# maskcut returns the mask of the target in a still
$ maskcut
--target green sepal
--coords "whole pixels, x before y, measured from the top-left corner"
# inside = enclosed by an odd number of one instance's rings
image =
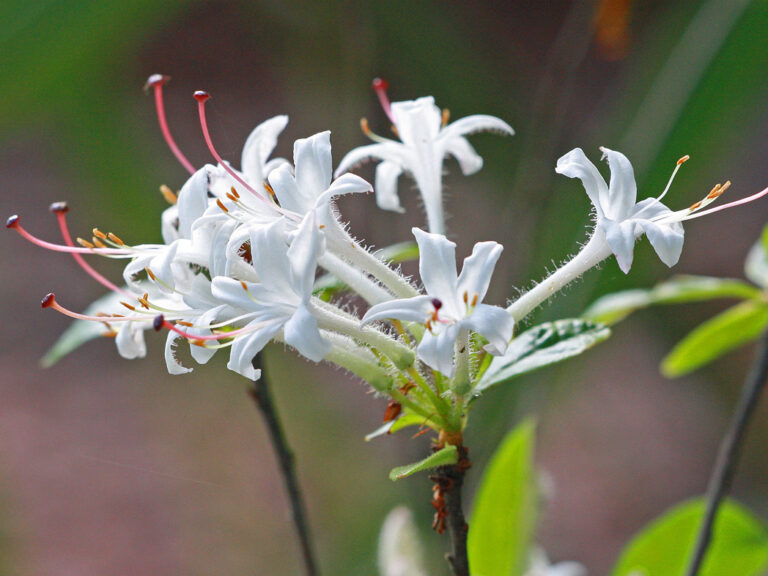
[[[476,576],[489,576],[523,574],[527,566],[536,525],[538,496],[534,467],[535,423],[533,419],[526,419],[508,434],[491,459],[484,473],[474,502],[468,538],[468,551],[471,573]]]
[[[389,478],[394,481],[407,477],[415,473],[443,466],[456,464],[459,458],[456,446],[448,445],[432,454],[426,458],[418,462],[407,465],[397,467],[391,470],[389,474]]]
[[[700,325],[681,340],[663,360],[661,366],[662,373],[668,377],[676,377],[686,374],[703,366],[732,350],[758,338],[768,325],[768,303],[756,300],[748,300],[730,308]]]
[[[541,324],[530,329],[513,339],[503,356],[494,357],[475,387],[474,392],[482,392],[493,386],[504,383],[517,376],[564,360],[580,354],[610,336],[610,329],[603,325],[579,319],[567,319]]]
[[[676,506],[652,522],[630,541],[621,554],[611,576],[678,576],[684,574],[692,553],[697,532],[704,515],[704,499],[697,499]],[[719,509],[713,532],[714,536],[700,572],[700,576],[758,576],[764,574],[768,566],[768,532],[763,524],[745,508],[732,501],[727,501]]]
[[[761,291],[742,280],[700,276],[677,276],[650,289],[634,289],[606,295],[594,302],[581,316],[586,319],[610,325],[617,323],[635,311],[656,304],[670,304],[701,301],[722,298],[753,299],[761,298]]]

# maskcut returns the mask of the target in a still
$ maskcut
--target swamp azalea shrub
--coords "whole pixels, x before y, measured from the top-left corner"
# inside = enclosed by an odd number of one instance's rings
[[[579,276],[614,254],[623,273],[631,270],[635,241],[645,234],[663,263],[674,266],[683,250],[682,222],[760,198],[767,190],[715,208],[708,208],[730,185],[725,182],[690,207],[674,212],[662,202],[686,156],[679,160],[664,192],[638,202],[633,168],[623,153],[601,148],[610,170],[609,184],[579,147],[561,157],[554,168],[560,175],[580,179],[591,202],[594,222],[589,239],[569,261],[504,307],[483,302],[504,248],[492,240],[478,241],[457,274],[456,245],[446,238],[442,182],[445,156],[453,156],[466,176],[478,171],[484,163],[466,137],[481,130],[512,136],[514,131],[504,120],[486,115],[469,116],[450,123],[447,110],[440,112],[432,97],[390,104],[383,80],[373,84],[398,140],[377,137],[363,120],[363,131],[375,142],[347,152],[334,172],[330,131],[295,141],[292,160],[270,157],[289,118],[279,115],[258,125],[246,140],[238,170],[219,155],[209,134],[205,109],[208,93],[195,92],[202,134],[215,163],[194,167],[183,154],[168,129],[163,102],[164,75],[152,75],[147,84],[154,93],[159,124],[171,151],[191,175],[177,194],[163,186],[161,190],[170,205],[160,216],[163,244],[129,244],[115,234],[93,229],[91,239],[73,239],[66,222],[67,204],[58,202],[50,207],[61,227],[61,244],[37,238],[23,226],[19,215],[8,218],[7,227],[40,247],[71,255],[85,272],[110,292],[82,314],[69,310],[51,293],[41,305],[77,319],[48,362],[98,334],[114,337],[119,354],[130,359],[146,356],[145,330],[167,330],[164,357],[170,374],[189,373],[193,368],[180,359],[179,348],[187,345],[192,362],[205,365],[216,353],[228,354],[228,369],[252,381],[261,377],[253,358],[270,342],[282,343],[312,362],[328,362],[352,373],[389,400],[384,426],[369,437],[416,426],[436,432],[434,453],[422,462],[392,470],[394,479],[435,467],[470,466],[462,437],[471,405],[483,391],[519,374],[576,355],[609,336],[606,326],[572,318],[535,326],[515,336],[515,329],[531,312]],[[402,212],[396,186],[403,174],[412,177],[422,197],[429,231],[413,228],[417,253],[411,242],[375,254],[353,236],[334,203],[337,196],[375,192],[380,208]],[[582,575],[582,568],[573,564],[550,565],[543,554],[526,548],[522,568],[529,574]],[[109,280],[85,261],[91,255],[126,261],[121,283]],[[390,519],[381,546],[392,550],[402,544],[390,526],[408,525],[407,513],[400,512]],[[374,187],[350,171],[369,158],[378,161]],[[416,252],[419,258],[419,279],[409,278],[395,263]],[[422,574],[421,565],[401,570],[385,559],[385,574]],[[366,304],[363,315],[354,314],[347,303],[352,296]],[[442,532],[444,517],[434,524]],[[444,513],[437,499],[437,515]]]

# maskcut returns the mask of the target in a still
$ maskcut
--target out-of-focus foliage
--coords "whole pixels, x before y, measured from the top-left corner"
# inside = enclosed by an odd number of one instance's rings
[[[697,499],[671,509],[640,532],[626,547],[612,572],[612,576],[678,576],[683,575],[693,549],[695,536],[704,514],[704,501]],[[713,530],[714,537],[700,572],[701,576],[758,576],[764,574],[768,566],[768,529],[750,511],[730,500],[720,508]]]
[[[524,573],[528,563],[537,518],[538,498],[534,460],[535,422],[529,419],[524,421],[508,434],[487,466],[475,498],[470,522],[471,528],[468,538],[468,549],[471,573],[478,576],[519,575]]]

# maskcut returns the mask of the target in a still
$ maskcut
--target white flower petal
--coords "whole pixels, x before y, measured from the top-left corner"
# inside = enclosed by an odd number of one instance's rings
[[[332,174],[332,165],[330,135],[329,130],[314,135],[309,138],[297,140],[294,145],[294,161],[296,182],[299,192],[307,205],[307,209],[299,213],[305,213],[314,206],[316,200],[330,185]]]
[[[241,169],[247,180],[255,187],[260,186],[262,181],[267,177],[267,160],[277,144],[278,137],[285,128],[288,122],[288,116],[279,115],[265,121],[258,125],[251,133],[246,141],[242,152]],[[273,163],[272,168],[277,167]]]
[[[417,353],[420,359],[430,367],[438,371],[447,377],[452,377],[455,371],[453,359],[454,353],[454,346],[460,327],[458,324],[450,324],[440,334],[434,334],[427,329],[417,349]]]
[[[457,283],[457,293],[462,296],[466,293],[470,302],[476,294],[478,303],[484,299],[497,262],[503,250],[503,246],[493,241],[475,243],[472,254],[464,260],[463,267]]]
[[[615,222],[607,220],[602,220],[598,223],[604,226],[607,241],[618,262],[620,268],[626,275],[629,271],[633,261],[633,251],[636,238],[635,229],[637,221],[630,220],[619,222]]]
[[[256,380],[260,377],[261,371],[253,368],[253,359],[264,347],[280,329],[284,325],[282,321],[265,322],[254,321],[245,326],[248,328],[259,326],[254,332],[236,338],[230,349],[230,357],[227,367],[251,380]]]
[[[276,195],[281,207],[299,214],[304,214],[309,208],[308,203],[299,190],[290,165],[286,164],[279,167],[270,173],[268,180]],[[314,199],[312,199],[312,207],[314,204]]]
[[[412,231],[419,247],[420,255],[419,270],[423,285],[430,296],[440,299],[445,304],[449,301],[457,300],[456,290],[457,286],[457,279],[455,253],[456,245],[442,235],[425,232],[417,228],[413,228]]]
[[[684,231],[681,223],[659,224],[641,219],[638,224],[644,231],[657,254],[664,264],[671,267],[678,263],[682,250],[684,241]]]
[[[401,166],[397,163],[389,161],[383,161],[377,166],[375,176],[375,187],[376,203],[381,209],[403,213],[404,211],[401,205],[397,191],[397,181],[402,172]]]
[[[176,352],[175,348],[178,344],[178,340],[183,339],[183,337],[173,331],[169,331],[166,341],[164,354],[168,372],[172,375],[178,375],[188,373],[192,371],[192,368],[187,368],[182,365],[175,356]]]
[[[347,153],[341,161],[335,172],[336,177],[369,160],[392,161],[404,167],[409,166],[409,157],[407,154],[407,150],[403,144],[390,140],[385,142],[363,146],[354,149]]]
[[[356,193],[368,193],[374,190],[366,180],[356,175],[350,174],[344,174],[332,182],[328,189],[321,194],[316,200],[315,207],[321,206],[328,203],[333,197]]]
[[[601,198],[601,203],[605,216],[613,220],[621,220],[628,217],[635,205],[637,195],[637,191],[633,168],[627,157],[618,152],[602,147],[601,150],[608,161],[611,173],[609,188],[606,196]]]
[[[444,146],[444,153],[452,155],[458,162],[461,170],[464,175],[470,175],[479,171],[483,166],[483,159],[474,149],[466,139],[462,137],[455,137],[445,141]]]
[[[506,350],[507,346],[512,338],[514,330],[514,319],[504,308],[482,304],[478,304],[468,317],[463,320],[462,324],[484,336],[490,343],[484,348],[493,355],[502,355]]]
[[[208,189],[209,185],[209,173],[213,167],[206,165],[199,169],[186,181],[178,195],[178,199],[177,203],[178,209],[179,225],[178,229],[180,237],[187,238],[191,238],[192,224],[205,212],[209,205]]]
[[[402,142],[409,146],[418,147],[428,145],[435,140],[440,130],[442,119],[442,114],[439,108],[435,105],[433,97],[429,96],[410,101],[395,102],[391,104],[391,111],[398,134]]]
[[[608,187],[604,179],[596,167],[586,156],[581,148],[576,148],[558,159],[556,168],[556,172],[571,178],[579,178],[582,182],[586,192],[597,212],[598,217],[602,218],[605,214],[600,200],[608,195]]]
[[[146,356],[146,345],[144,337],[144,330],[148,325],[142,323],[127,321],[129,322],[122,322],[115,340],[116,346],[119,354],[124,358],[129,359],[142,358]]]
[[[305,217],[300,226],[298,232],[286,254],[285,259],[290,266],[291,274],[291,284],[294,294],[301,296],[303,302],[307,302],[311,296],[315,278],[318,257],[324,249],[322,238],[317,226],[315,213],[313,210]]]
[[[453,139],[457,137],[485,131],[497,132],[508,135],[514,135],[514,130],[504,121],[494,116],[486,115],[472,115],[457,120],[444,127],[440,134],[440,138]]]
[[[332,347],[331,343],[326,340],[321,336],[316,319],[312,315],[305,305],[301,305],[284,326],[284,334],[286,343],[293,347],[301,354],[307,358],[315,362],[320,362],[330,351]]]
[[[393,300],[377,304],[369,309],[364,316],[361,323],[366,324],[377,320],[396,319],[424,324],[433,309],[432,302],[432,296],[428,295],[423,295],[410,298]]]

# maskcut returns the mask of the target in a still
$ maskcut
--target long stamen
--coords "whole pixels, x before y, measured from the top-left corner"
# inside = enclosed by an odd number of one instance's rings
[[[133,256],[134,252],[122,249],[98,248],[80,248],[73,246],[64,246],[48,242],[40,239],[34,236],[21,226],[19,215],[13,215],[6,221],[6,228],[13,229],[17,231],[20,235],[32,243],[39,246],[53,251],[74,254],[89,254],[110,255]]]
[[[368,122],[367,118],[361,118],[360,123],[361,129],[364,135],[375,142],[382,143],[389,141],[387,139],[376,134],[371,130]]]
[[[699,217],[744,204],[754,201],[768,194],[768,187],[757,193],[752,195],[723,205],[712,208],[693,214],[684,219],[687,220],[694,219]],[[720,190],[722,192],[728,185],[724,185]],[[730,184],[729,182],[725,184]]]
[[[681,166],[690,159],[690,155],[686,155],[677,160],[676,166],[671,175],[669,179],[665,188],[662,193],[644,208],[635,214],[634,217],[638,216],[653,206],[659,203],[665,196],[669,190]]]
[[[373,88],[378,97],[378,98],[385,113],[393,124],[395,124],[395,120],[391,110],[391,104],[386,92],[388,88],[388,84],[386,80],[379,78],[375,78],[372,83]]]
[[[177,159],[188,172],[192,175],[196,171],[194,167],[180,150],[174,140],[168,127],[165,114],[162,90],[163,85],[169,81],[171,77],[161,74],[153,74],[148,79],[145,88],[153,87],[158,120],[162,133],[168,146]]]
[[[108,324],[116,322],[135,321],[150,321],[152,317],[147,315],[135,316],[109,315],[97,316],[93,316],[77,313],[62,306],[56,301],[54,293],[49,293],[41,301],[42,309],[51,308],[62,314],[75,319],[98,322]]]
[[[154,318],[153,327],[158,331],[163,328],[170,330],[193,342],[198,341],[217,341],[232,338],[241,334],[254,331],[257,327],[250,327],[224,332],[219,334],[203,335],[193,334],[180,329],[174,324],[165,319],[163,315],[159,315]]]
[[[72,253],[71,255],[80,267],[95,280],[110,290],[116,292],[120,293],[130,298],[134,298],[131,293],[117,286],[90,266],[79,253]],[[69,209],[65,202],[56,202],[49,208],[57,217],[62,236],[67,246],[74,247],[74,245],[66,221],[66,214]]]
[[[210,152],[214,158],[233,178],[261,200],[273,208],[274,204],[251,186],[243,179],[223,160],[214,147],[208,128],[205,110],[205,103],[211,97],[206,91],[195,91],[194,96],[198,103],[199,119],[203,133],[204,138]]]

